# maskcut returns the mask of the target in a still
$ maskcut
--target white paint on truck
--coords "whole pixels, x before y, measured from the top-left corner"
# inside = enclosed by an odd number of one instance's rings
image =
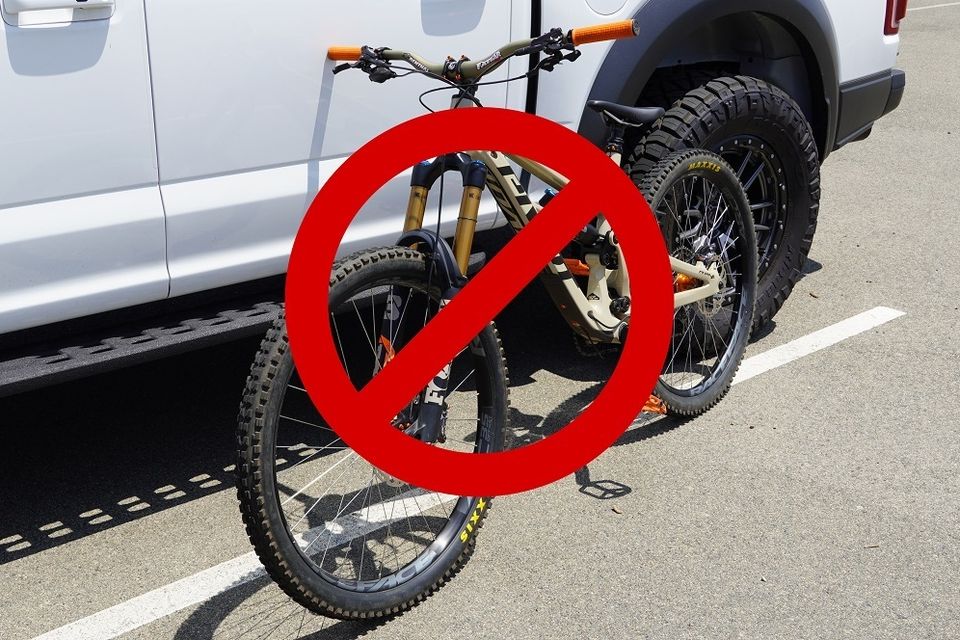
[[[159,299],[168,295],[163,208],[160,200],[143,2],[122,1],[109,19],[19,27],[19,18],[5,12],[0,27],[0,333]]]
[[[84,10],[64,0],[0,0],[4,22],[0,35],[0,333],[283,273],[300,218],[318,189],[351,152],[387,128],[423,112],[416,96],[438,84],[415,76],[380,87],[358,72],[333,77],[324,52],[332,44],[366,44],[414,49],[433,60],[464,53],[478,60],[505,42],[530,35],[531,0],[407,0],[403,2],[287,0],[269,8],[253,0],[99,0]],[[825,1],[835,31],[841,83],[893,68],[900,37],[882,36],[885,0]],[[576,130],[610,42],[583,47],[581,60],[557,73],[541,73],[537,113]],[[382,187],[361,212],[344,239],[343,252],[394,242],[403,221],[408,173]],[[576,26],[632,17],[646,0],[543,0],[542,27]],[[525,108],[525,82],[483,88],[480,95],[486,105]],[[459,179],[452,175],[445,194],[444,229],[452,230],[460,197]],[[503,222],[489,197],[481,208],[481,230]],[[526,58],[512,60],[489,79],[497,80],[525,72]],[[440,93],[427,99],[433,108],[445,108],[450,94]]]

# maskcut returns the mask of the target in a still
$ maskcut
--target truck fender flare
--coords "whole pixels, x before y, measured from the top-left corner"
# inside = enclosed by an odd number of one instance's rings
[[[833,149],[837,132],[839,100],[838,59],[835,33],[829,14],[821,0],[663,0],[647,0],[633,16],[640,26],[640,35],[635,38],[617,41],[611,48],[602,63],[589,94],[589,100],[610,100],[634,106],[647,82],[672,48],[696,29],[729,15],[751,12],[762,13],[789,25],[806,42],[807,54],[815,58],[823,84],[822,88],[826,118],[824,133],[818,141],[827,152]],[[585,108],[578,129],[580,134],[597,143],[603,139],[603,126],[599,119]]]

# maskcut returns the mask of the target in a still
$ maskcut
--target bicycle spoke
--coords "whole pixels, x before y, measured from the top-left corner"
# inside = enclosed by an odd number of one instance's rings
[[[307,490],[331,471],[347,461],[357,457],[356,452],[351,452],[351,454],[335,464],[313,480],[307,485],[281,503],[281,506],[284,506]]]
[[[282,414],[278,417],[282,420],[288,420],[299,424],[308,426],[332,432],[334,431],[329,427],[324,425],[320,425],[288,416]]]
[[[375,468],[353,451],[313,408],[307,390],[294,372],[284,389],[289,390],[274,418],[278,431],[272,449],[274,455],[292,458],[290,464],[275,466],[277,498],[285,528],[313,569],[340,585],[354,585],[359,592],[370,588],[384,577],[405,570],[434,543],[456,515],[462,525],[473,511],[469,507],[458,509],[452,503],[473,498],[457,498],[417,489]],[[418,317],[422,309],[425,324],[440,310],[436,289],[405,282],[388,282],[381,284],[371,283],[342,297],[343,302],[331,310],[330,320],[335,343],[348,376],[350,366],[361,369],[350,380],[359,388],[382,370],[384,349],[381,339],[398,350],[420,330]],[[477,365],[487,361],[479,343],[475,340],[452,358],[450,381],[442,416],[445,440],[435,445],[462,451],[477,451],[482,433],[478,427],[482,413],[491,403],[485,385],[477,383],[479,375],[490,375]],[[397,417],[395,427],[408,430],[417,420],[420,403],[416,397]],[[375,365],[368,369],[364,365],[373,354]]]
[[[375,347],[364,325],[364,322],[355,301],[351,299],[351,303],[358,319],[360,323],[360,327],[369,346],[375,362],[374,372],[376,372],[379,365],[379,356]]]
[[[349,369],[343,345],[335,315],[332,313],[330,314],[336,339],[340,352],[341,361],[343,364],[348,378],[352,379]]]

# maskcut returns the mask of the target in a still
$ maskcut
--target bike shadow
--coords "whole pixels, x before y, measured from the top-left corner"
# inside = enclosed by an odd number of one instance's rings
[[[597,383],[568,397],[546,416],[526,413],[511,407],[510,422],[512,433],[511,447],[525,446],[544,439],[562,429],[593,402],[603,389],[604,383]],[[670,433],[684,425],[689,419],[651,414],[640,414],[612,447],[635,445],[647,440]],[[609,500],[622,497],[632,492],[632,488],[620,480],[605,478],[594,478],[588,464],[573,474],[580,494],[598,500]]]
[[[258,572],[240,580],[237,585],[202,603],[187,616],[177,628],[175,640],[226,640],[251,637],[278,637],[302,640],[355,640],[390,622],[390,618],[378,621],[338,621],[313,614],[291,599],[267,577]],[[511,409],[511,421],[520,427],[512,445],[532,444],[560,430],[596,398],[602,389],[603,383],[597,383],[570,396],[544,417]],[[619,479],[595,477],[588,465],[574,473],[578,492],[586,497],[599,500],[611,500],[623,497],[632,492],[632,487]],[[666,434],[682,426],[685,421],[670,417],[643,415],[638,418],[613,446],[617,447],[635,445],[651,438]]]
[[[541,371],[546,371],[574,382],[600,382],[608,379],[615,367],[619,357],[619,348],[608,346],[598,347],[582,344],[578,347],[574,333],[564,321],[539,281],[533,281],[495,319],[500,335],[509,368],[511,387],[524,386],[535,382],[534,375]]]
[[[240,584],[204,602],[197,608],[179,625],[174,636],[174,640],[233,640],[237,638],[260,638],[273,637],[303,640],[354,640],[383,625],[386,621],[342,621],[315,615],[291,599],[268,578],[258,573],[256,578]]]

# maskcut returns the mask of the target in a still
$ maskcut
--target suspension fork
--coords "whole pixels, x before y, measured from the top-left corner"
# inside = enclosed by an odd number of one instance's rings
[[[431,256],[431,276],[441,289],[440,311],[450,302],[466,283],[466,274],[478,218],[480,201],[487,176],[487,168],[482,162],[474,161],[465,154],[450,154],[416,166],[413,171],[403,234],[398,245],[416,247]],[[448,171],[459,171],[463,179],[463,191],[453,249],[434,233],[423,229],[423,223],[429,192],[441,175]],[[445,402],[447,397],[452,365],[452,360],[430,381],[420,397],[419,415],[406,430],[426,443],[444,442],[445,437]],[[395,354],[394,345],[402,342],[407,338],[399,321],[405,317],[409,301],[390,291],[377,346],[378,370],[388,364]]]

